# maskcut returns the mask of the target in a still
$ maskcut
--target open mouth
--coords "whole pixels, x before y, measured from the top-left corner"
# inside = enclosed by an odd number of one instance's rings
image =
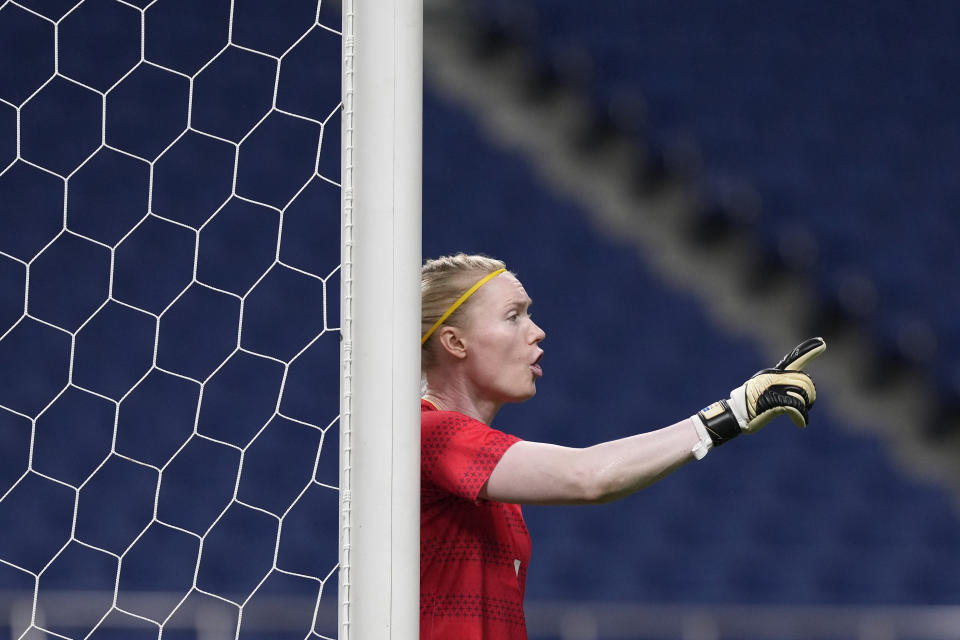
[[[541,352],[537,359],[532,363],[531,368],[533,372],[536,377],[542,377],[543,373],[542,367],[541,367],[540,363],[544,354]]]

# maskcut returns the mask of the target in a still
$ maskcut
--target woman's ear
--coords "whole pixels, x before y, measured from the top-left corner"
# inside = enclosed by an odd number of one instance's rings
[[[439,340],[441,347],[445,352],[458,359],[462,359],[466,357],[466,345],[460,328],[449,326],[442,326],[437,332],[435,337]]]

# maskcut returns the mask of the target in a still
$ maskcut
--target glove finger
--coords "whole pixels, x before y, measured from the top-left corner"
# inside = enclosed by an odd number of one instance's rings
[[[804,369],[812,360],[816,358],[824,352],[826,348],[826,344],[822,337],[813,337],[802,342],[789,353],[782,358],[774,368],[783,371],[798,371]]]
[[[786,413],[794,424],[800,428],[805,428],[809,418],[809,409],[810,405],[806,402],[798,397],[795,393],[788,393],[784,396],[794,402],[785,406]]]
[[[782,374],[777,386],[788,387],[792,390],[802,391],[805,404],[809,407],[812,407],[816,400],[816,387],[811,377],[807,373],[796,371],[792,371]]]
[[[806,427],[808,416],[803,414],[792,407],[787,407],[785,412],[795,426],[802,429]]]
[[[817,396],[816,387],[812,378],[808,374],[803,374],[803,378],[801,380],[801,386],[806,391],[807,401],[807,408],[811,407],[815,404]]]
[[[787,415],[793,424],[800,428],[806,428],[808,416],[806,412],[792,406],[779,405],[768,410],[751,420],[745,430],[750,433],[755,433],[764,427],[778,415]]]
[[[754,403],[767,389],[775,387],[783,388],[789,387],[803,390],[806,404],[811,407],[816,399],[816,387],[811,377],[803,371],[782,371],[775,369],[766,369],[755,374],[748,383],[748,399]]]
[[[791,411],[800,415],[805,425],[808,415],[808,404],[806,398],[806,392],[801,388],[782,385],[776,385],[767,388],[756,400],[756,414],[759,418],[765,414],[777,415],[787,411]]]

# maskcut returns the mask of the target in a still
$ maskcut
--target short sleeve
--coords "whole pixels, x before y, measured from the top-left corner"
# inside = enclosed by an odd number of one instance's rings
[[[423,478],[443,491],[468,500],[476,501],[482,488],[506,450],[521,439],[492,428],[481,422],[456,412],[426,412],[422,414],[421,435],[421,470]]]

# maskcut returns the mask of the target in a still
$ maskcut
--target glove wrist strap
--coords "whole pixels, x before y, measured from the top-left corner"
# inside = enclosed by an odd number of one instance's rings
[[[739,423],[731,408],[725,400],[720,400],[699,411],[697,415],[703,423],[715,448],[739,435],[741,431]]]
[[[697,461],[704,458],[713,446],[713,442],[702,420],[696,415],[689,417],[689,422],[694,429],[698,439],[698,441],[694,446],[691,451]]]

